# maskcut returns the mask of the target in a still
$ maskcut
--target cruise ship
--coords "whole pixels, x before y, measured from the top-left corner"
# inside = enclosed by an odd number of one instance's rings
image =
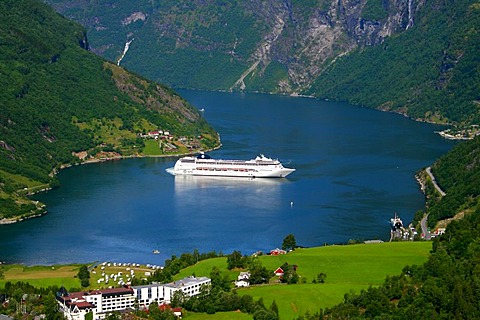
[[[165,170],[172,175],[187,175],[210,176],[240,177],[261,178],[283,178],[296,170],[289,168],[285,168],[279,160],[266,157],[263,155],[258,156],[254,159],[250,160],[228,160],[214,159],[203,153],[197,156],[189,156],[181,158],[176,162],[174,167]]]

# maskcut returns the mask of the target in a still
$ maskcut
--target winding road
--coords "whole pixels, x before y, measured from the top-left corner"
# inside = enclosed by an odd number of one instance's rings
[[[429,240],[431,240],[431,235],[428,230],[427,223],[428,218],[428,214],[422,218],[422,219],[420,223],[422,231],[424,235],[424,239]],[[446,195],[446,194],[440,187],[437,183],[436,180],[431,171],[431,167],[426,167],[426,172],[429,176],[436,190],[440,193],[442,197]]]
[[[424,235],[424,239],[427,240],[431,240],[431,235],[429,231],[428,230],[427,224],[428,214],[425,214],[420,223],[421,224],[422,234]]]
[[[437,191],[443,196],[447,195],[446,194],[439,186],[437,183],[435,178],[431,172],[431,167],[427,167],[426,170],[427,173],[431,179],[434,186]]]

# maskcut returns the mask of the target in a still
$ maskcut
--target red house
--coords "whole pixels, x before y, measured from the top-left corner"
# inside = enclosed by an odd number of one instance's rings
[[[270,255],[276,255],[284,254],[288,253],[284,250],[277,248],[275,249],[274,249],[270,251]]]
[[[274,271],[274,274],[277,276],[283,276],[284,274],[284,270],[280,267],[278,268]]]

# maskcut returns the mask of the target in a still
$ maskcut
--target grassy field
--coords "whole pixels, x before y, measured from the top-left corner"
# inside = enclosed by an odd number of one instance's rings
[[[278,278],[273,277],[270,284],[236,290],[240,295],[249,294],[256,300],[261,297],[268,308],[274,299],[278,306],[281,319],[292,319],[307,312],[317,312],[321,308],[330,307],[342,301],[344,294],[352,291],[357,293],[371,285],[376,286],[383,283],[387,275],[398,275],[406,265],[421,264],[426,261],[431,249],[431,242],[393,242],[393,243],[346,245],[299,249],[285,255],[275,256],[262,256],[258,258],[264,266],[273,271],[284,263],[294,264],[298,266],[297,272],[301,279],[299,284],[293,285],[278,284]],[[18,265],[1,266],[4,276],[0,281],[0,287],[3,287],[6,281],[25,281],[37,286],[63,285],[68,288],[80,286],[78,279],[74,277],[78,271],[79,266],[31,267],[25,267]],[[213,267],[217,267],[223,272],[228,272],[229,278],[233,281],[241,270],[227,270],[227,258],[223,257],[201,261],[195,265],[184,269],[173,278],[176,280],[192,275],[208,277]],[[128,267],[108,265],[102,270],[100,264],[91,275],[91,288],[105,287],[105,283],[97,284],[102,272],[108,274],[129,273]],[[189,313],[184,317],[193,320],[202,319],[228,319],[237,320],[249,319],[253,317],[237,312],[230,312],[213,315]],[[135,274],[139,277],[145,277],[146,273],[154,271],[144,266],[135,267]],[[325,284],[311,283],[318,273],[324,273],[327,275]]]
[[[118,282],[122,279],[125,283],[131,279],[132,272],[136,278],[146,278],[151,275],[156,271],[150,266],[143,265],[133,266],[128,264],[112,263],[106,263],[99,264],[95,266],[92,270],[90,274],[90,289],[96,289],[105,288],[111,286],[119,286]],[[105,275],[109,276],[110,279],[107,283]],[[99,279],[104,279],[102,280],[99,283]]]
[[[251,320],[252,316],[244,313],[238,312],[219,312],[215,314],[211,315],[203,313],[193,313],[187,312],[187,313],[183,315],[182,319],[195,320]]]
[[[261,257],[262,264],[269,269],[273,270],[287,262],[298,266],[297,272],[301,278],[301,284],[293,285],[269,285],[258,287],[254,287],[238,290],[239,294],[250,294],[256,299],[262,297],[267,306],[275,300],[279,308],[279,312],[282,318],[289,319],[296,317],[308,311],[312,313],[317,311],[321,308],[329,307],[339,303],[345,294],[352,291],[357,293],[371,285],[375,286],[383,283],[387,275],[394,275],[399,274],[405,265],[421,264],[426,261],[431,249],[431,242],[394,242],[392,243],[368,244],[320,247],[305,249],[298,249],[286,255],[276,256],[265,256]],[[312,281],[321,271],[327,275],[326,282],[322,284],[313,284]]]
[[[238,289],[238,294],[249,294],[256,300],[262,297],[267,307],[275,300],[278,306],[281,319],[292,319],[308,311],[312,313],[339,303],[343,298],[344,294],[352,291],[357,293],[371,285],[375,286],[383,283],[387,275],[395,275],[400,273],[404,266],[425,263],[431,249],[431,242],[394,242],[389,243],[318,247],[314,248],[298,249],[285,255],[275,256],[259,256],[261,263],[270,270],[274,270],[286,262],[298,265],[297,271],[301,278],[301,284],[291,285],[276,284],[279,278],[273,278],[271,284],[267,285]],[[195,265],[185,269],[174,278],[177,279],[194,274],[198,276],[208,276],[212,268],[216,266],[221,270],[229,273],[231,279],[235,279],[240,270],[228,271],[226,267],[226,258],[217,258],[199,262]],[[327,275],[326,282],[322,284],[313,284],[312,281],[321,271]]]
[[[67,288],[80,288],[80,281],[75,277],[78,272],[80,265],[58,266],[39,266],[27,267],[20,265],[5,265],[0,268],[3,273],[3,278],[0,279],[0,288],[4,288],[6,281],[15,282],[27,282],[36,287],[60,286],[64,286]]]
[[[188,267],[180,271],[180,273],[174,276],[174,280],[178,280],[183,278],[194,274],[197,276],[209,276],[213,268],[215,267],[219,268],[222,272],[228,272],[230,277],[232,281],[237,279],[239,271],[231,271],[227,270],[227,257],[222,257],[220,258],[215,258],[204,260],[199,262],[193,266]]]
[[[164,155],[164,152],[160,149],[159,144],[159,142],[153,139],[149,139],[145,140],[145,146],[143,150],[141,151],[146,155]]]

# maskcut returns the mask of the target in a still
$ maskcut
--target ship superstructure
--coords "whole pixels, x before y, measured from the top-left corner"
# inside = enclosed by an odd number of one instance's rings
[[[232,160],[214,159],[203,153],[197,156],[189,156],[181,158],[176,162],[174,167],[166,169],[168,172],[174,175],[189,175],[212,176],[248,177],[257,178],[283,178],[296,170],[288,167],[286,169],[278,159],[272,159],[261,155],[251,160]]]

